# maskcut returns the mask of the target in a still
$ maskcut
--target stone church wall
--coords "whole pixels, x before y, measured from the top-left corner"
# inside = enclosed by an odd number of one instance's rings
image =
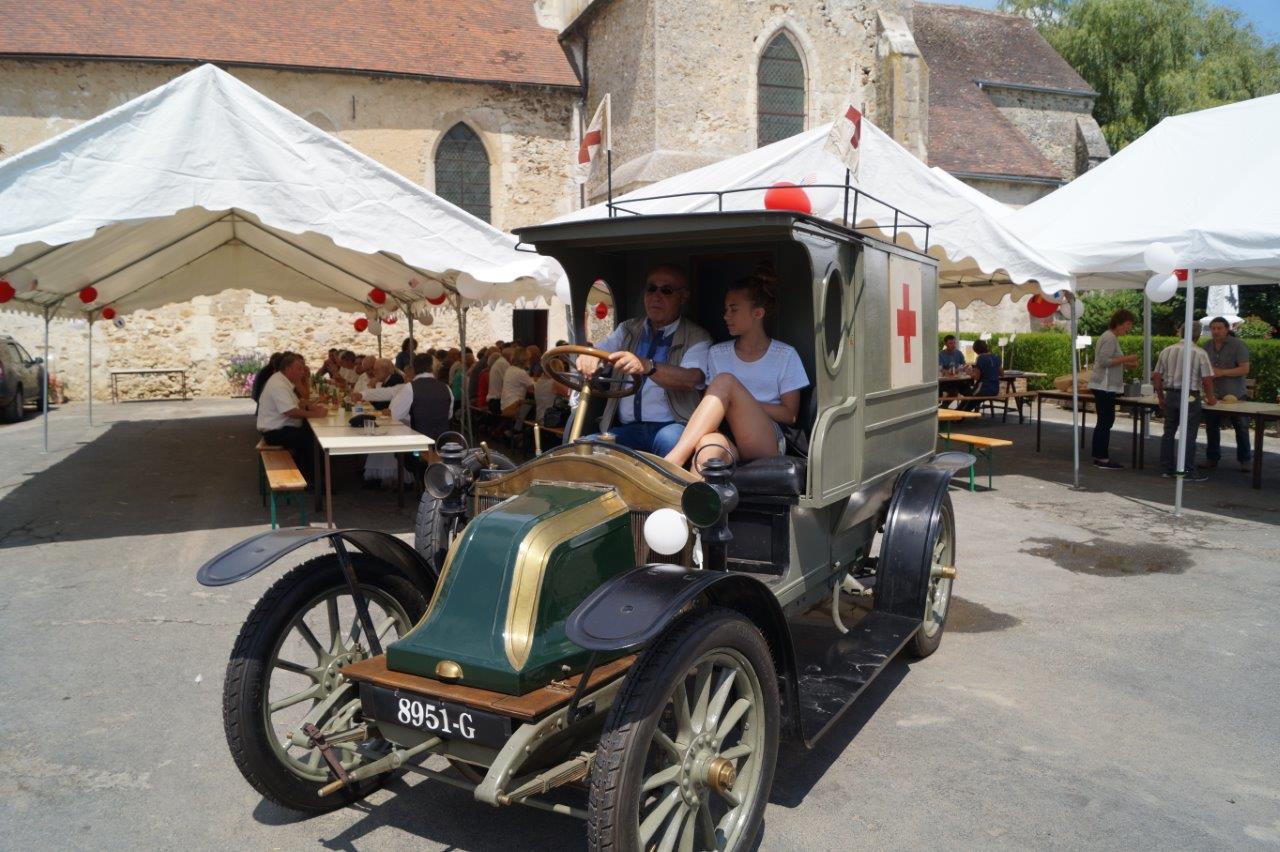
[[[985,93],[1006,118],[1069,180],[1077,176],[1078,143],[1077,120],[1083,117],[1092,122],[1093,99],[1088,97],[1020,90],[990,85],[985,88]]]

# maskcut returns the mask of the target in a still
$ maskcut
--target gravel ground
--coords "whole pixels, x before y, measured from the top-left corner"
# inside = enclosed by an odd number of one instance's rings
[[[1013,438],[1017,445],[999,456],[994,492],[953,491],[960,530],[959,580],[946,638],[936,655],[920,663],[896,662],[815,750],[784,752],[760,844],[763,849],[935,848],[1259,848],[1280,846],[1280,646],[1280,496],[1280,454],[1267,455],[1263,491],[1252,491],[1245,474],[1220,468],[1208,483],[1187,486],[1189,513],[1181,520],[1171,517],[1172,483],[1148,472],[1085,470],[1081,491],[1070,490],[1070,435],[1060,422],[1046,424],[1046,453],[1035,454],[1033,425],[982,424],[972,428]],[[271,570],[239,585],[207,590],[194,582],[195,567],[221,549],[265,528],[266,514],[256,494],[251,409],[244,400],[99,406],[92,430],[76,404],[53,413],[49,455],[41,455],[38,420],[0,428],[0,643],[9,648],[0,665],[0,836],[8,849],[176,848],[197,849],[580,849],[582,826],[571,818],[516,808],[493,810],[455,789],[412,777],[400,778],[362,804],[303,821],[266,803],[238,776],[223,739],[219,697],[226,658],[245,614],[278,573]],[[351,479],[335,501],[339,523],[375,525],[410,537],[411,509],[397,510],[394,495],[356,490]]]

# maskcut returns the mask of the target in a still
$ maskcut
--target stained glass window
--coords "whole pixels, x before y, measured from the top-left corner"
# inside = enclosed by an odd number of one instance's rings
[[[490,222],[491,210],[490,187],[490,163],[483,144],[475,132],[464,123],[457,123],[446,133],[437,150],[435,161],[435,188],[436,194],[486,222]]]
[[[784,33],[779,33],[768,45],[761,56],[758,72],[758,147],[798,134],[805,129],[805,71],[799,53],[791,39]]]

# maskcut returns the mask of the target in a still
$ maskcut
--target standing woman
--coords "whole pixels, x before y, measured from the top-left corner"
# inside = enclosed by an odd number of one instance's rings
[[[1095,348],[1094,366],[1088,386],[1093,396],[1097,413],[1092,442],[1092,455],[1095,466],[1107,470],[1122,469],[1122,465],[1111,460],[1109,456],[1110,433],[1115,420],[1115,401],[1123,389],[1123,372],[1126,367],[1136,367],[1139,355],[1123,355],[1117,337],[1130,333],[1135,321],[1134,315],[1126,309],[1119,309],[1112,315],[1107,330],[1099,338]]]
[[[776,306],[776,278],[771,271],[761,270],[731,286],[726,294],[724,320],[733,340],[715,344],[708,351],[706,375],[708,383],[704,396],[687,423],[677,444],[664,458],[683,467],[703,447],[711,448],[697,457],[699,465],[713,457],[729,460],[729,454],[748,460],[785,453],[785,427],[794,426],[799,408],[800,392],[810,384],[797,351],[789,345],[769,338],[764,329],[764,319]],[[727,422],[733,441],[718,431]]]

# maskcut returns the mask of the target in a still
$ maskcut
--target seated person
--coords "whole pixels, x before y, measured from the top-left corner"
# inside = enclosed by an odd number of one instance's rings
[[[699,466],[712,457],[732,461],[730,453],[745,461],[785,453],[784,426],[794,426],[800,403],[800,392],[810,384],[798,354],[792,346],[769,338],[764,330],[764,319],[776,306],[776,279],[771,272],[758,271],[732,285],[726,295],[724,322],[735,339],[711,346],[707,358],[708,385],[701,403],[695,410],[676,445],[666,455],[666,459],[683,466],[697,453]],[[717,431],[727,421],[734,441]]]
[[[523,347],[514,350],[511,361],[503,376],[503,384],[500,396],[500,406],[502,417],[514,418],[530,392],[534,389],[535,382],[528,372],[529,358],[528,351]]]
[[[681,315],[690,293],[685,271],[676,265],[661,264],[648,271],[644,296],[645,316],[626,320],[594,348],[611,353],[609,360],[616,373],[633,377],[633,381],[646,377],[639,392],[629,397],[608,400],[600,420],[600,430],[613,433],[618,444],[637,450],[664,456],[673,449],[700,399],[699,389],[704,382],[704,363],[711,336],[703,329]],[[578,370],[590,376],[597,367],[597,359],[583,355],[577,359]]]
[[[939,372],[957,371],[965,367],[965,358],[963,353],[958,347],[958,341],[955,335],[948,334],[944,338],[944,344],[938,355]]]
[[[1000,379],[1002,372],[1001,364],[999,356],[990,352],[988,343],[982,340],[974,341],[973,348],[978,357],[973,368],[974,377],[978,385],[972,393],[977,396],[993,396],[1000,393]],[[972,401],[966,406],[972,409],[980,408],[980,402]]]
[[[268,379],[260,396],[256,424],[267,443],[289,449],[296,465],[308,482],[312,483],[312,436],[302,421],[306,419],[328,417],[328,408],[323,405],[306,403],[299,398],[297,387],[309,377],[308,368],[302,356],[295,353],[286,353],[281,358],[279,370]]]

